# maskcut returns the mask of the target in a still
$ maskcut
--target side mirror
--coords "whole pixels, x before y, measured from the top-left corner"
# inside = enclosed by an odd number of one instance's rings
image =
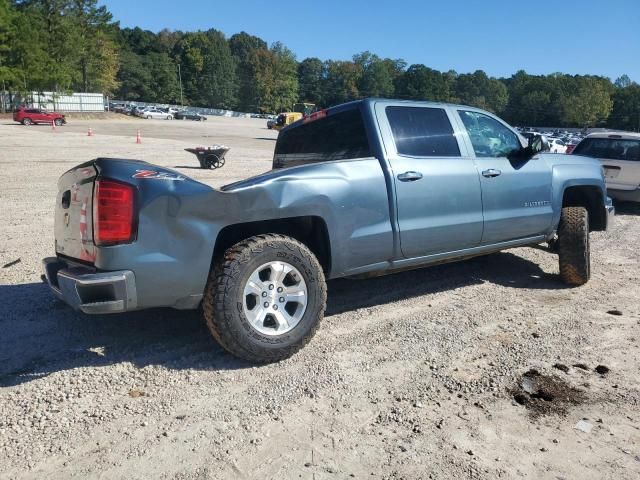
[[[529,138],[528,145],[528,149],[531,156],[534,156],[539,153],[546,151],[550,151],[550,145],[546,137],[542,135],[536,134]]]

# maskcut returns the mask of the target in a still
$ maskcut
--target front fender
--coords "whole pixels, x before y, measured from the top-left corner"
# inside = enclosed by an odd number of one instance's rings
[[[587,159],[592,161],[583,161],[572,163],[557,164],[552,167],[552,185],[553,217],[553,231],[557,230],[559,223],[565,192],[568,188],[580,186],[593,187],[599,191],[600,195],[599,204],[604,207],[606,204],[606,186],[604,180],[600,163],[592,159]]]

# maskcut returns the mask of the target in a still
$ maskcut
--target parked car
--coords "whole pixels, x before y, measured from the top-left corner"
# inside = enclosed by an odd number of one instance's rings
[[[36,108],[18,107],[13,114],[13,120],[27,126],[33,124],[43,123],[52,124],[59,126],[66,124],[66,120],[65,115],[55,112],[49,112],[43,109]]]
[[[142,117],[142,113],[149,107],[138,105],[134,105],[131,111],[131,115],[135,116]]]
[[[186,120],[184,119],[199,121],[206,121],[207,117],[198,113],[194,111],[180,111],[175,114],[175,119],[180,120]]]
[[[109,110],[118,113],[123,113],[126,107],[126,103],[122,103],[110,102],[109,105]]]
[[[141,117],[148,119],[162,119],[171,120],[174,118],[173,115],[158,108],[148,108],[143,110],[140,114]]]
[[[552,153],[566,153],[567,148],[565,144],[561,139],[553,138],[549,138],[549,151]]]
[[[270,121],[267,122],[267,128],[271,129],[280,130],[293,123],[301,119],[305,116],[299,112],[283,112],[276,117],[273,124],[270,124]]]
[[[602,164],[609,196],[615,199],[626,201],[640,202],[640,133],[624,132],[591,133],[577,145],[573,151],[573,155],[584,155],[599,159]]]
[[[254,362],[272,362],[291,356],[312,338],[323,316],[327,300],[325,279],[388,273],[496,252],[504,249],[550,242],[558,254],[560,277],[568,285],[583,285],[590,277],[589,231],[608,229],[614,210],[606,190],[600,162],[586,157],[544,154],[545,138],[535,135],[528,143],[496,115],[471,107],[425,102],[366,99],[318,111],[279,131],[271,171],[216,189],[172,170],[136,160],[95,159],[69,170],[59,179],[55,218],[55,257],[44,259],[45,276],[55,295],[85,313],[111,313],[155,307],[194,309],[202,305],[210,333],[231,353]]]

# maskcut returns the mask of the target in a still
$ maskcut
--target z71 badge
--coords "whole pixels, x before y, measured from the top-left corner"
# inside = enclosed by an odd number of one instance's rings
[[[155,179],[173,181],[183,181],[186,177],[177,174],[166,172],[161,172],[150,170],[136,170],[136,173],[131,178],[148,179]]]

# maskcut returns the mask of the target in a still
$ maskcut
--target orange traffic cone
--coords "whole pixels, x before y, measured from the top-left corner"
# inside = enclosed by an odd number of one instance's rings
[[[140,144],[142,143],[141,140],[141,136],[139,128],[137,131],[136,140],[136,144]]]
[[[88,128],[87,136],[93,136],[93,132],[91,127]]]

